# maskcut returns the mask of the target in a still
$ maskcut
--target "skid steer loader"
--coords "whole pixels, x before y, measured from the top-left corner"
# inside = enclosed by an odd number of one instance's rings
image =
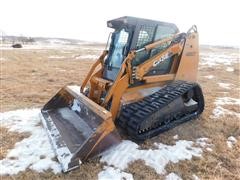
[[[63,88],[42,108],[41,113],[43,123],[47,130],[57,157],[61,164],[64,172],[66,172],[79,166],[81,163],[89,158],[100,154],[111,146],[119,143],[121,139],[117,129],[121,128],[131,139],[138,141],[143,141],[184,122],[195,118],[203,112],[204,106],[204,100],[201,88],[196,82],[199,58],[199,53],[198,34],[196,26],[192,26],[187,33],[180,33],[175,24],[126,16],[112,20],[107,22],[107,26],[114,29],[108,49],[103,52],[97,61],[93,64],[81,86],[67,86]]]

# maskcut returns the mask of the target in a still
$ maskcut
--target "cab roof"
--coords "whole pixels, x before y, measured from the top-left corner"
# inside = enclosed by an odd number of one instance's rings
[[[118,29],[124,27],[131,27],[133,28],[137,26],[143,26],[141,25],[150,26],[155,26],[160,25],[169,26],[177,30],[175,31],[179,31],[176,25],[172,23],[165,22],[153,20],[140,18],[128,16],[124,16],[122,17],[107,21],[107,26],[111,28]]]

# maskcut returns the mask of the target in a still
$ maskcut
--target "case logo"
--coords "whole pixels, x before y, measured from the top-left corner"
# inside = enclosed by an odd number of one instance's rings
[[[154,61],[153,63],[153,67],[155,67],[160,64],[160,63],[164,61],[172,56],[172,53],[168,53],[163,56],[159,58],[161,59],[159,59]]]

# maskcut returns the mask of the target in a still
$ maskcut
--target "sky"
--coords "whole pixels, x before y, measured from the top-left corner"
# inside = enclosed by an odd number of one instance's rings
[[[65,0],[0,0],[0,30],[8,35],[15,35],[52,37],[71,38],[90,41],[102,42],[106,42],[109,33],[111,29],[107,28],[106,21],[123,16],[133,16],[175,23],[179,27],[180,31],[185,32],[195,23],[198,28],[200,39],[200,44],[222,45],[233,46],[240,46],[240,25],[239,20],[240,0],[150,0]]]

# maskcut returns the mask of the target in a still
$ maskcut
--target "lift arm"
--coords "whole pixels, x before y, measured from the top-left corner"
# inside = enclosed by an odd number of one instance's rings
[[[177,34],[175,35],[153,43],[148,45],[143,48],[136,51],[136,53],[144,51],[149,51],[160,46],[161,45],[165,43],[171,43],[171,45],[166,49],[160,53],[154,56],[148,60],[134,68],[135,73],[134,71],[135,78],[139,80],[143,80],[144,75],[148,73],[152,67],[154,67],[163,62],[170,57],[171,57],[177,54],[179,55],[182,53],[184,46],[185,39],[183,34]]]

